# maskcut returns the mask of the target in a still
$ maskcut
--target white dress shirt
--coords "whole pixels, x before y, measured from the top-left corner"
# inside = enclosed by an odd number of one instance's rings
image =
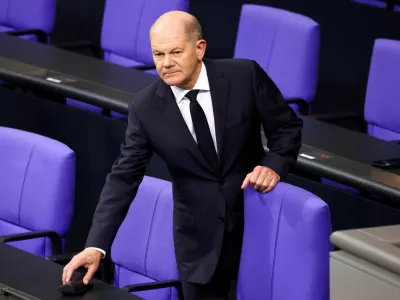
[[[216,151],[218,154],[217,147],[215,125],[214,115],[211,95],[207,73],[204,63],[202,63],[201,73],[200,71],[199,77],[193,89],[198,89],[197,101],[202,108],[206,116],[207,121],[209,126]],[[182,89],[176,86],[170,86],[183,118],[185,122],[195,141],[197,142],[196,136],[194,128],[192,121],[190,110],[190,100],[185,96],[190,90]],[[103,258],[107,253],[103,250],[98,248],[92,247],[88,247],[88,248],[97,250],[103,254]]]
[[[216,151],[217,151],[215,124],[213,108],[211,95],[207,73],[204,63],[202,63],[201,73],[200,71],[199,77],[193,89],[197,89],[200,90],[197,96],[197,100],[199,104],[202,108],[206,116],[207,121],[209,126]],[[195,141],[197,142],[196,136],[194,128],[192,121],[190,110],[190,101],[185,95],[191,90],[185,90],[175,86],[171,86],[171,88],[178,106],[180,110],[184,120],[190,131]]]

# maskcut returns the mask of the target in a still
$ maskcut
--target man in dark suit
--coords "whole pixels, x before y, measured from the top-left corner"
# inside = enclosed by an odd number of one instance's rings
[[[173,224],[176,257],[185,299],[226,299],[231,279],[237,275],[243,234],[243,189],[251,185],[260,192],[269,192],[280,179],[285,179],[291,167],[295,163],[301,144],[302,122],[287,104],[276,86],[258,64],[249,60],[211,60],[203,59],[207,43],[202,39],[200,25],[194,17],[188,14],[174,11],[161,16],[151,28],[150,37],[154,60],[160,79],[140,92],[130,104],[126,136],[121,148],[121,153],[108,176],[99,201],[87,241],[87,248],[73,258],[64,270],[63,281],[68,283],[74,270],[81,266],[89,269],[83,281],[88,282],[97,270],[101,256],[106,255],[135,195],[153,151],[163,158],[168,165],[173,181],[174,213]],[[269,152],[265,154],[261,140],[261,124],[268,141]]]

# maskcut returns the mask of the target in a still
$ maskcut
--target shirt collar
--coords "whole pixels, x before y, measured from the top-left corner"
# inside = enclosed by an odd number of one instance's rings
[[[201,91],[208,91],[210,90],[206,67],[205,66],[203,62],[202,61],[202,65],[200,73],[197,81],[193,89],[197,89]],[[176,86],[171,86],[171,89],[178,104],[182,101],[186,94],[189,90],[182,89]]]

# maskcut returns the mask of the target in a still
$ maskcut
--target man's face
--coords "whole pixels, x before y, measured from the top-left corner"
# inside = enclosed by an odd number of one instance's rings
[[[167,84],[171,86],[174,85],[179,87],[188,89],[193,80],[193,76],[197,69],[203,57],[205,48],[205,42],[202,40],[196,41],[189,39],[183,28],[180,28],[167,30],[163,29],[152,32],[150,36],[153,58],[158,73],[161,79]]]

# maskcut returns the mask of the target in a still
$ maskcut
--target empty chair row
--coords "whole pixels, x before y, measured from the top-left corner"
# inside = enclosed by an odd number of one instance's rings
[[[6,32],[27,39],[35,41],[47,43],[50,39],[50,35],[53,33],[56,13],[56,0],[33,0],[29,1],[23,0],[2,0],[0,3],[0,32]]]
[[[370,67],[365,100],[364,111],[364,120],[359,120],[366,123],[367,131],[366,133],[376,138],[397,143],[400,141],[400,107],[399,103],[400,95],[400,86],[397,81],[400,76],[400,41],[387,39],[377,39],[374,44]],[[343,189],[355,194],[360,193],[356,189],[340,184],[324,178],[322,182],[328,185]],[[333,122],[340,117],[327,118],[324,120]]]
[[[257,192],[252,188],[245,189],[245,228],[237,292],[238,299],[279,299],[320,300],[329,298],[329,260],[331,225],[328,207],[322,200],[309,192],[285,183],[279,183],[272,192],[265,194]],[[44,258],[51,255],[54,262],[57,252],[62,252],[64,241],[72,219],[74,206],[75,160],[74,152],[64,144],[43,136],[10,128],[0,127],[0,163],[2,167],[0,171],[0,242],[4,242]],[[111,257],[115,264],[114,285],[129,291],[135,291],[144,284],[153,283],[151,291],[134,292],[146,299],[177,299],[179,291],[179,277],[176,264],[172,229],[174,209],[171,182],[145,176],[112,245]],[[165,287],[165,281],[169,281],[169,287]]]
[[[21,249],[39,256],[44,257],[62,252],[66,237],[72,220],[74,207],[75,167],[75,154],[69,147],[62,143],[40,135],[11,128],[0,127],[0,240],[9,242]]]
[[[319,26],[316,22],[305,16],[280,9],[265,6],[245,4],[242,8],[234,54],[234,58],[245,58],[255,60],[268,74],[280,89],[285,98],[296,112],[306,114],[310,111],[309,105],[313,100],[316,92],[319,56],[320,35]],[[158,75],[154,68],[149,36],[149,31],[152,24],[161,14],[170,10],[180,10],[187,11],[188,5],[188,0],[173,0],[165,1],[163,5],[150,5],[153,0],[143,0],[146,4],[145,10],[140,11],[134,1],[125,1],[121,2],[107,1],[105,8],[101,36],[101,47],[106,61],[127,67],[133,67],[152,74]],[[102,108],[71,99],[66,100],[69,105],[90,110],[96,113],[104,113]],[[124,117],[119,114],[111,113],[115,117]]]
[[[309,113],[309,105],[314,99],[317,83],[319,52],[319,26],[316,22],[305,16],[280,9],[265,6],[245,4],[242,8],[234,53],[234,57],[252,59],[258,62],[274,81],[280,89],[294,110],[299,113]],[[188,11],[189,0],[170,0],[161,2],[156,0],[114,1],[108,0],[105,4],[101,32],[101,49],[102,56],[105,61],[127,67],[134,68],[157,75],[154,66],[149,38],[149,30],[154,21],[165,12],[173,10]],[[10,32],[32,40],[48,39],[54,28],[56,1],[52,0],[38,0],[30,1],[28,6],[21,0],[5,0],[0,5],[0,32]],[[67,99],[67,104],[100,114],[104,112],[103,108],[83,103],[77,100]],[[112,117],[123,118],[122,114],[112,113]]]

